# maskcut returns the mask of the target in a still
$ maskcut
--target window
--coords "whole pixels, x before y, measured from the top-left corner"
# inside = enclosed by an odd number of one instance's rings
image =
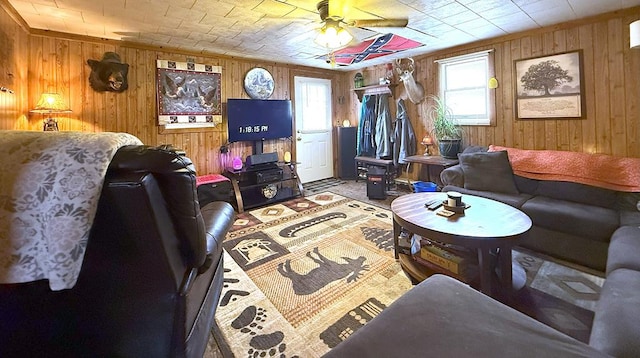
[[[331,81],[326,79],[312,78],[295,76],[294,81],[295,81],[296,99],[295,105],[296,111],[296,118],[301,118],[296,128],[303,131],[326,130],[331,130]]]
[[[492,91],[487,86],[489,78],[493,75],[493,64],[491,50],[439,60],[435,61],[439,64],[440,92],[440,97],[451,111],[455,119],[462,125],[489,125],[494,123],[495,113],[494,96]]]

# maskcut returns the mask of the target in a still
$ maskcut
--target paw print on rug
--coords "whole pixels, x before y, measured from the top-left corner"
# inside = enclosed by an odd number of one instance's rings
[[[232,321],[231,326],[234,328],[239,330],[244,333],[248,333],[251,335],[256,335],[255,329],[261,330],[263,327],[261,324],[265,322],[267,316],[266,311],[262,308],[258,308],[255,306],[250,306],[245,308],[242,312],[237,318]]]
[[[267,316],[266,310],[262,308],[254,306],[249,306],[243,310],[237,318],[232,321],[231,326],[239,330],[243,333],[247,333],[252,336],[249,342],[250,349],[247,352],[247,357],[277,357],[285,358],[286,343],[283,342],[285,337],[283,332],[278,331],[268,334],[258,334],[258,332],[264,328],[263,324],[266,322]],[[297,356],[291,357],[296,358]]]

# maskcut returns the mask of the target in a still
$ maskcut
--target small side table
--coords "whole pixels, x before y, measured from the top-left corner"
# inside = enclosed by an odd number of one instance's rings
[[[450,159],[444,158],[440,156],[435,156],[415,155],[404,158],[407,163],[407,174],[409,171],[411,163],[417,163],[423,165],[425,170],[427,174],[426,181],[433,182],[437,184],[439,189],[443,187],[442,183],[440,179],[440,173],[445,169],[459,163],[458,159]]]

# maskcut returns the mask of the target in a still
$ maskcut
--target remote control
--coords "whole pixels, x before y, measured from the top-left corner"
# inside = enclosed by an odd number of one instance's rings
[[[432,199],[430,200],[426,202],[425,202],[424,206],[427,207],[428,207],[438,202],[440,200],[434,199]]]
[[[444,204],[443,203],[443,202],[439,200],[434,203],[433,203],[426,207],[430,210],[435,210]]]

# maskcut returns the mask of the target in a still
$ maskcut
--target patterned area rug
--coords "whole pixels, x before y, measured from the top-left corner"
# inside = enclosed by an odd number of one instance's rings
[[[387,210],[350,199],[333,193],[326,192],[247,212],[239,216],[223,244],[225,251],[225,283],[216,317],[217,325],[232,353],[235,357],[279,356],[319,357],[374,317],[401,295],[411,288],[411,284],[393,257],[393,247],[391,213]]]
[[[224,243],[225,283],[216,317],[220,342],[222,351],[237,357],[277,356],[286,357],[319,357],[374,317],[412,286],[393,258],[392,218],[389,210],[330,192],[325,192],[240,214]],[[510,304],[520,311],[581,341],[588,342],[594,308],[604,279],[542,258],[523,250],[513,251],[514,259],[526,271],[526,286],[518,292]]]

